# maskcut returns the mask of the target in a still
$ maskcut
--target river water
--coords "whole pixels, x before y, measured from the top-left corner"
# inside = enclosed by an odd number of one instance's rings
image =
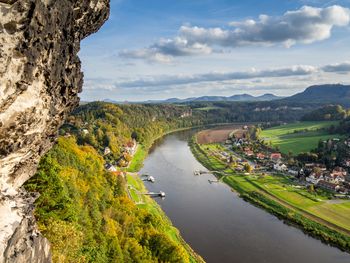
[[[306,235],[300,230],[285,224],[274,216],[242,200],[226,185],[222,183],[209,184],[208,179],[216,179],[211,175],[194,176],[193,171],[198,170],[206,170],[193,156],[188,146],[188,140],[192,135],[194,131],[185,131],[169,135],[157,141],[152,148],[141,172],[156,177],[155,184],[146,183],[147,188],[151,191],[166,191],[166,198],[156,200],[176,227],[180,230],[181,234],[194,250],[204,258],[206,262],[219,263],[232,262],[243,263],[256,263],[260,262],[273,263],[303,262],[312,263],[350,263],[350,255]]]

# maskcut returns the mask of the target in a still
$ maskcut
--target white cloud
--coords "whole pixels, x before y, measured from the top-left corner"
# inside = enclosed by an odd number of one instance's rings
[[[234,80],[239,80],[261,78],[273,78],[293,76],[298,76],[309,75],[318,71],[317,67],[302,65],[295,66],[284,68],[272,69],[260,70],[252,69],[248,71],[236,72],[216,72],[201,74],[185,75],[165,76],[161,76],[145,78],[124,82],[116,83],[116,87],[128,88],[145,87],[168,86],[190,84],[194,83],[209,82],[214,82]]]
[[[194,26],[183,26],[179,29],[178,36],[171,39],[163,39],[147,48],[137,50],[120,52],[120,56],[127,58],[138,59],[143,59],[154,62],[160,62],[167,63],[171,62],[174,57],[207,54],[213,53],[214,47],[233,48],[241,46],[259,45],[264,46],[269,46],[282,45],[290,47],[296,44],[309,44],[330,38],[334,27],[344,27],[349,25],[350,21],[350,9],[336,5],[324,8],[318,8],[306,6],[294,11],[288,11],[281,16],[275,17],[261,14],[257,20],[250,19],[242,21],[234,21],[229,24],[231,28],[206,28]]]
[[[216,95],[223,95],[237,92],[235,88],[240,89],[249,88],[250,91],[275,90],[282,96],[284,89],[286,93],[292,85],[295,88],[301,89],[310,85],[332,83],[336,82],[349,83],[348,78],[350,71],[350,62],[339,63],[320,66],[320,67],[308,65],[298,65],[280,68],[262,69],[251,69],[246,71],[216,72],[201,74],[175,75],[157,75],[139,78],[119,80],[99,78],[93,79],[86,79],[84,85],[83,99],[91,100],[92,99],[118,98],[129,99],[130,95],[134,100],[141,100],[158,98],[161,96],[165,98],[174,96],[185,97],[207,94]],[[337,73],[342,73],[342,75],[334,75]]]
[[[322,69],[325,72],[345,73],[346,73],[350,72],[350,61],[347,61],[347,62],[332,64],[324,66]]]

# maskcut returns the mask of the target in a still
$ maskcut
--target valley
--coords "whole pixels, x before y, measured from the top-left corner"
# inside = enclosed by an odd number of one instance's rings
[[[259,214],[262,208],[278,218],[297,226],[316,238],[348,251],[350,227],[348,223],[350,209],[348,200],[333,201],[332,194],[325,191],[310,192],[307,188],[282,172],[264,170],[263,159],[256,161],[251,154],[263,154],[266,162],[270,153],[281,150],[281,159],[291,153],[283,150],[282,141],[295,147],[289,136],[304,137],[310,140],[309,144],[303,144],[303,150],[308,151],[317,146],[320,132],[329,139],[345,136],[329,131],[330,127],[339,125],[340,121],[297,122],[285,125],[282,121],[292,117],[288,113],[270,127],[259,128],[265,123],[244,122],[228,123],[231,117],[211,119],[219,109],[208,109],[206,115],[196,109],[196,105],[118,105],[107,103],[95,102],[83,105],[74,112],[60,130],[61,137],[57,146],[42,160],[38,174],[26,184],[27,190],[42,193],[37,202],[36,215],[40,229],[49,240],[57,245],[53,246],[53,259],[58,260],[72,256],[89,259],[95,262],[105,262],[111,248],[107,244],[112,242],[122,248],[112,256],[127,261],[145,262],[159,259],[170,262],[215,262],[213,258],[222,258],[223,263],[239,256],[244,263],[261,256],[257,250],[246,259],[235,250],[228,252],[234,236],[229,237],[208,231],[209,220],[203,233],[216,237],[207,242],[213,248],[217,247],[212,242],[219,244],[227,252],[221,257],[218,250],[203,246],[200,234],[191,234],[194,223],[186,224],[190,217],[196,218],[189,209],[185,218],[179,205],[183,202],[204,208],[196,213],[210,213],[215,208],[210,204],[198,203],[203,191],[210,191],[207,187],[218,187],[224,183],[236,191],[239,196],[224,189],[223,204],[233,197],[242,209],[252,210]],[[317,240],[305,241],[304,233],[298,232],[305,245],[294,249],[302,251],[309,246],[318,247],[328,255],[339,254],[339,263],[348,258],[348,254],[344,254],[333,248],[327,249]],[[69,250],[64,249],[62,245],[67,234],[77,236]],[[284,254],[263,255],[272,262],[288,261]],[[166,158],[158,153],[158,149],[163,149],[163,142],[170,138],[170,145],[165,147]],[[285,241],[289,240],[293,227],[283,227]],[[67,230],[61,235],[55,234],[56,228],[64,226]],[[207,202],[219,202],[217,191]],[[214,219],[209,218],[211,228],[219,227]],[[101,241],[106,245],[97,253],[96,248]],[[315,253],[309,251],[310,262],[317,257]],[[228,213],[229,206],[222,205],[222,213]],[[145,176],[152,176],[154,183],[144,180]],[[93,213],[84,210],[84,204],[92,208]],[[196,171],[204,171],[206,175],[195,176]],[[198,144],[190,139],[197,133]],[[107,236],[100,236],[112,229],[116,230]],[[272,220],[262,212],[262,220]],[[264,231],[267,236],[272,230],[272,226]],[[270,246],[278,246],[271,243],[265,250],[272,251]],[[200,188],[193,188],[195,182],[200,183]],[[164,193],[165,199],[158,198],[159,193]],[[88,234],[81,237],[81,228]],[[232,228],[222,221],[222,227]],[[250,205],[244,201],[254,204],[251,208],[243,208]],[[119,231],[128,231],[122,237]],[[239,242],[245,242],[238,234]],[[272,143],[265,139],[268,135]],[[234,114],[235,107],[229,110]],[[159,157],[152,162],[154,155]],[[62,184],[56,186],[58,179]],[[199,228],[205,225],[197,223]],[[233,213],[230,218],[235,221]],[[103,186],[104,190],[97,190]]]

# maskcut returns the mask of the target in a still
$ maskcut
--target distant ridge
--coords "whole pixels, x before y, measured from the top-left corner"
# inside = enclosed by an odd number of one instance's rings
[[[252,101],[269,101],[281,99],[283,97],[279,97],[272,94],[266,94],[259,96],[254,96],[247,94],[239,94],[227,97],[223,96],[209,96],[193,97],[184,99],[172,98],[165,100],[151,100],[143,102],[144,103],[174,103],[195,102],[201,102],[199,101],[207,102],[228,101],[236,102],[239,101],[245,102]]]
[[[192,97],[184,99],[175,98],[171,98],[164,100],[152,100],[136,102],[120,102],[107,99],[103,101],[107,102],[121,104],[127,103],[130,104],[168,104],[175,103],[198,102],[247,102],[278,101],[282,103],[296,103],[319,104],[338,104],[342,105],[346,107],[350,107],[350,85],[334,84],[326,84],[324,85],[316,85],[308,87],[304,91],[289,97],[280,97],[273,94],[268,93],[260,96],[254,96],[247,94],[239,94],[226,97],[224,96],[210,96]]]
[[[305,91],[301,92],[290,97],[282,99],[283,102],[299,102],[303,103],[322,104],[340,104],[346,106],[350,106],[350,85],[332,84],[328,84],[324,85],[316,85],[308,87]]]

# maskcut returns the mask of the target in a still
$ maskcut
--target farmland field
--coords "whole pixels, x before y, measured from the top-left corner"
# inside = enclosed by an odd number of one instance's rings
[[[232,133],[234,133],[236,137],[242,137],[243,133],[245,132],[242,128],[242,124],[234,124],[236,125],[223,126],[211,129],[200,131],[197,135],[197,140],[199,144],[201,144],[218,143],[223,142],[228,139],[229,135]]]
[[[236,175],[226,177],[224,181],[231,185],[235,183],[238,184],[246,190],[244,191],[260,190],[265,191],[276,198],[296,208],[316,216],[326,221],[348,230],[350,230],[350,200],[340,200],[333,202],[333,200],[328,200],[323,194],[311,193],[304,189],[298,189],[291,180],[282,176],[266,176],[262,178],[251,176]]]
[[[260,136],[263,139],[267,142],[271,142],[273,146],[278,147],[281,151],[286,154],[289,152],[296,154],[309,151],[317,147],[318,142],[321,140],[326,140],[330,138],[338,138],[342,135],[334,134],[329,134],[326,130],[322,130],[338,123],[339,122],[333,121],[324,121],[322,122],[303,122],[284,125],[263,130]]]
[[[281,175],[263,175],[259,174],[245,175],[238,173],[226,166],[226,164],[210,153],[216,146],[210,147],[210,145],[198,145],[192,147],[192,151],[201,163],[210,170],[215,170],[222,176],[222,180],[236,190],[242,193],[252,193],[257,192],[269,198],[278,202],[284,206],[297,211],[302,212],[306,216],[310,216],[315,220],[322,220],[327,225],[333,225],[340,228],[346,233],[350,233],[350,200],[329,200],[329,193],[319,190],[312,192],[294,182],[291,178]]]

